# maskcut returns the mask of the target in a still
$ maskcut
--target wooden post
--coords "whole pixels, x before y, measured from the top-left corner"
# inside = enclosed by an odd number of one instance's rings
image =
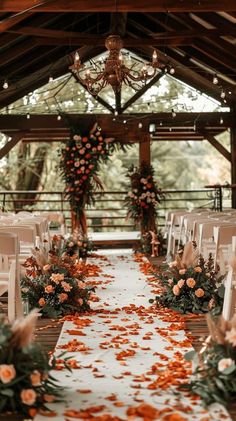
[[[231,182],[232,184],[236,184],[236,125],[235,121],[236,117],[236,105],[235,103],[233,108],[231,109],[234,116],[233,121],[232,127],[230,128],[231,142]],[[232,208],[236,208],[236,189],[232,189]]]
[[[139,146],[139,163],[142,164],[140,163],[144,162],[150,165],[151,161],[151,157],[150,138],[150,134],[148,133],[146,134],[144,134],[143,139],[140,141]]]

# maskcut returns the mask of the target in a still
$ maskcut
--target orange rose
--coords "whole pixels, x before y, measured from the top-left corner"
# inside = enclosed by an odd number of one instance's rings
[[[82,281],[77,281],[77,284],[80,289],[84,289],[85,287],[85,283]]]
[[[41,373],[39,371],[35,370],[34,370],[32,374],[31,373],[30,378],[32,385],[36,387],[41,385]]]
[[[197,273],[201,273],[202,272],[202,268],[200,266],[196,266],[194,269],[195,272]]]
[[[66,301],[68,299],[68,295],[66,293],[63,293],[59,294],[58,298],[59,296],[59,301],[62,302]]]
[[[196,280],[195,282],[194,278],[188,278],[186,281],[187,286],[190,288],[194,288],[195,284],[196,286]]]
[[[198,288],[195,292],[195,295],[199,298],[203,297],[205,293],[203,289],[202,288]]]
[[[47,285],[44,289],[45,292],[48,293],[53,293],[54,291],[54,289],[52,285]]]
[[[22,403],[23,403],[30,406],[34,404],[36,400],[37,394],[36,396],[36,392],[32,389],[23,389],[20,395]]]
[[[42,308],[46,303],[46,302],[44,298],[40,298],[38,301],[38,303]]]
[[[15,365],[11,365],[3,364],[1,365],[0,366],[0,378],[1,382],[5,384],[11,382],[16,376],[16,372],[14,366]]]
[[[184,275],[186,273],[186,269],[180,269],[179,272],[180,275]]]
[[[173,289],[172,290],[174,294],[174,295],[178,296],[180,293],[180,289],[178,285],[174,285]]]
[[[53,395],[48,394],[44,394],[43,397],[45,402],[50,403],[54,402],[55,398],[55,396]]]
[[[72,287],[69,283],[63,281],[61,284],[64,290],[68,292],[69,291],[71,291]]]
[[[30,417],[34,418],[35,417],[37,413],[37,409],[35,408],[30,408],[28,412],[29,412]]]
[[[65,280],[64,279],[64,274],[53,273],[50,278],[51,280],[57,284],[61,281]]]

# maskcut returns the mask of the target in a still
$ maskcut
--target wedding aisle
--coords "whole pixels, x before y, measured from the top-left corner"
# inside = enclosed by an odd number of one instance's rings
[[[73,360],[72,374],[66,370],[59,370],[53,373],[64,390],[64,402],[49,404],[56,413],[52,420],[59,421],[72,421],[78,419],[109,421],[114,420],[176,421],[195,420],[206,421],[231,420],[225,410],[218,406],[212,407],[210,414],[199,405],[199,401],[182,393],[178,395],[176,386],[191,373],[188,363],[183,364],[183,354],[191,349],[189,341],[180,321],[168,319],[168,314],[159,315],[155,308],[150,306],[148,300],[152,296],[151,287],[147,282],[147,276],[140,272],[139,264],[134,261],[131,250],[105,250],[98,259],[92,259],[92,263],[99,264],[103,271],[96,279],[97,291],[100,301],[92,305],[94,310],[91,314],[66,321],[63,326],[56,350],[58,356],[64,349]],[[35,421],[45,421],[45,416],[37,415]]]

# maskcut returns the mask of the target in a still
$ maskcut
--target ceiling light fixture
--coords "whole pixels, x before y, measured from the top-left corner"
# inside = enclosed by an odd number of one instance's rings
[[[125,62],[121,49],[123,48],[123,42],[119,35],[109,35],[104,42],[109,54],[107,58],[103,61],[99,60],[87,66],[81,63],[78,51],[74,54],[74,63],[69,68],[81,84],[84,85],[91,94],[96,96],[104,88],[108,85],[111,86],[115,94],[120,93],[123,84],[130,86],[135,90],[138,90],[157,74],[158,70],[166,67],[161,63],[159,63],[158,58],[157,51],[153,50],[152,61],[144,64],[140,70],[140,62],[135,62],[128,67]]]

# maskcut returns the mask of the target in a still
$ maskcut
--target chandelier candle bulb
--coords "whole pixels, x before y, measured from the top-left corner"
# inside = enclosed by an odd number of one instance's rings
[[[155,51],[154,49],[152,57],[154,63],[157,62],[157,57],[158,59],[157,53],[156,49]]]
[[[223,90],[222,89],[220,96],[223,100],[224,99],[226,95],[225,91]]]
[[[49,83],[53,82],[53,80],[54,80],[52,76],[50,76],[49,79]]]
[[[8,83],[8,82],[9,81],[5,80],[3,86],[4,89],[8,89],[8,85],[9,87]]]
[[[217,85],[218,83],[218,78],[216,74],[215,74],[213,78],[213,84]]]

